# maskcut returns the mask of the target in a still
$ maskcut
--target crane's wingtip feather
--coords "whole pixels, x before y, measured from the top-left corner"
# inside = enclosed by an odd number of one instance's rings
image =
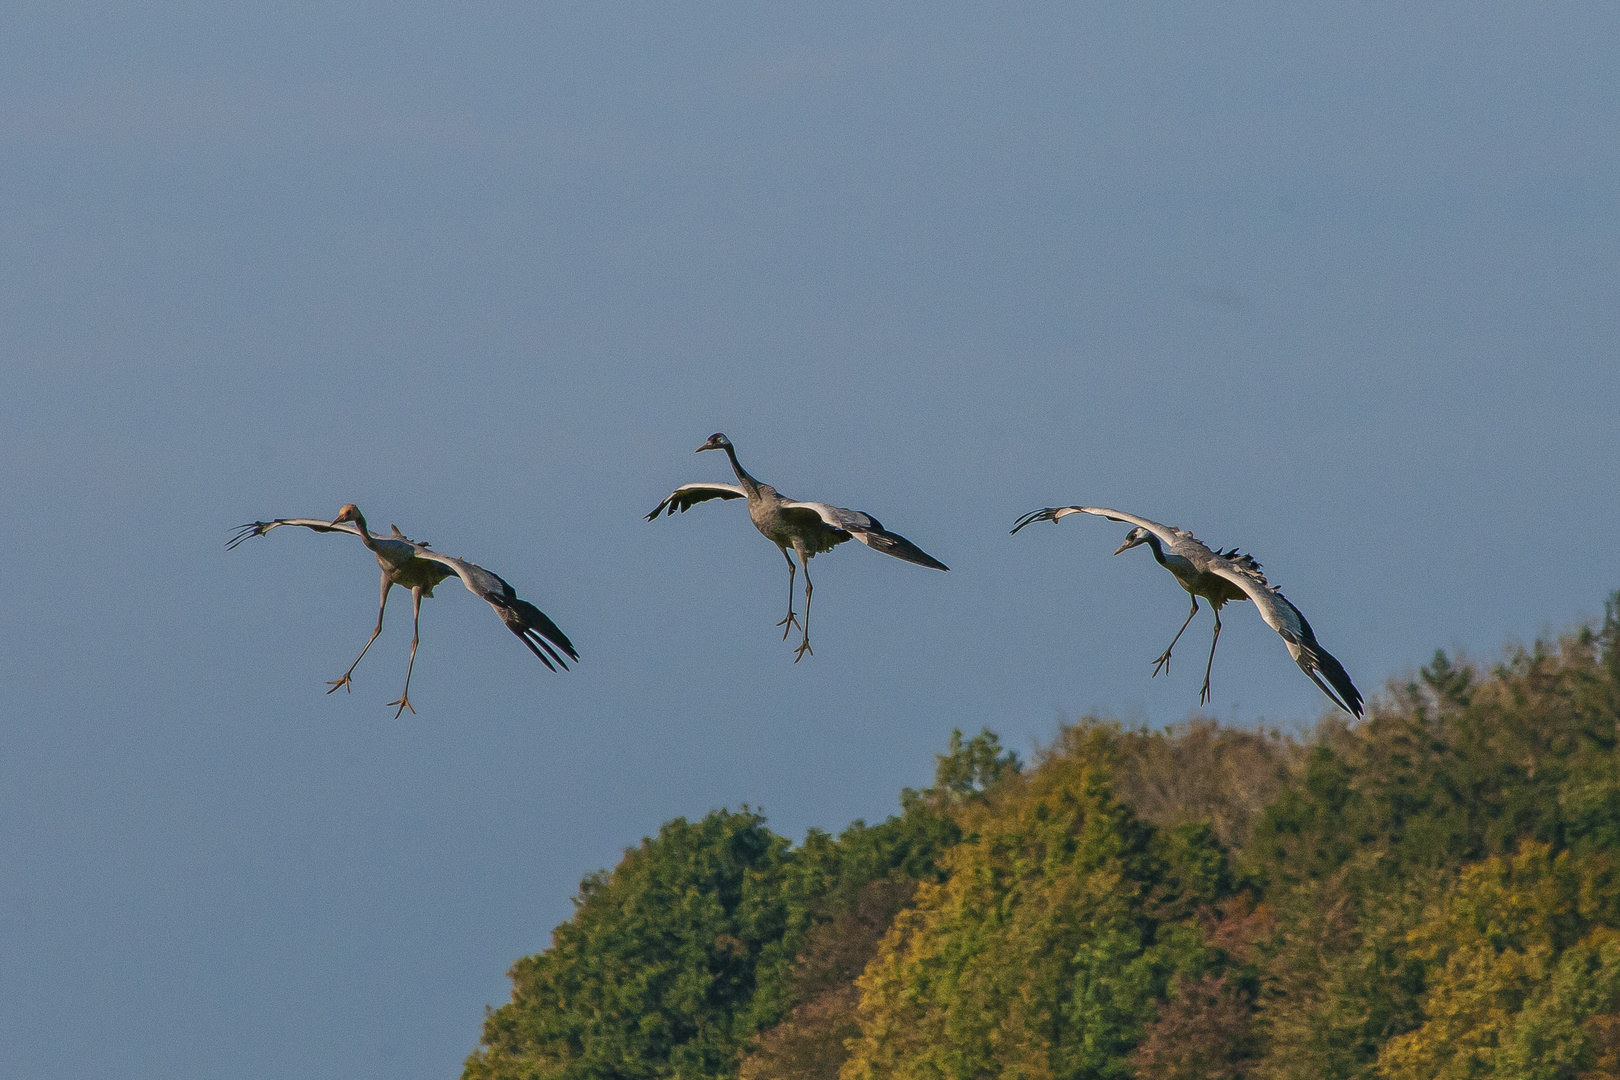
[[[541,648],[566,671],[567,667],[558,649],[577,662],[578,654],[570,640],[552,620],[528,601],[513,597],[501,609],[502,618],[516,635],[546,663],[546,657],[540,653]]]
[[[1364,699],[1341,663],[1333,655],[1318,647],[1310,650],[1307,655],[1312,664],[1308,668],[1303,661],[1300,665],[1312,679],[1338,706],[1359,719],[1364,714]]]
[[[1042,520],[1049,520],[1056,524],[1056,508],[1047,507],[1042,509],[1030,512],[1020,517],[1016,522],[1010,534],[1015,534],[1029,524]]]
[[[262,535],[265,530],[265,522],[253,522],[238,526],[235,533],[226,545],[227,550],[231,550],[249,538],[256,535]]]
[[[514,633],[533,654],[550,670],[554,672],[557,670],[551,660],[530,635],[535,632],[530,628],[524,628],[512,627]]]

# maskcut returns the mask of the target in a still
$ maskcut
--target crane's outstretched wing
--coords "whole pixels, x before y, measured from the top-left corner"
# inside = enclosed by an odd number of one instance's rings
[[[821,503],[789,501],[782,505],[785,512],[812,513],[824,524],[834,530],[846,533],[871,548],[912,563],[944,571],[950,569],[902,536],[885,530],[880,522],[866,513]]]
[[[662,513],[673,514],[678,510],[683,512],[696,503],[716,499],[728,500],[746,498],[746,492],[740,486],[721,483],[694,483],[679,487],[650,513],[645,518],[650,521],[654,520]]]
[[[573,660],[578,661],[578,654],[568,638],[551,619],[532,604],[517,597],[512,586],[498,575],[468,561],[434,552],[418,546],[416,552],[417,558],[438,563],[447,567],[459,577],[469,590],[489,603],[509,629],[551,670],[557,670],[553,663],[565,670],[569,667],[562,654]]]
[[[291,525],[305,527],[318,532],[341,532],[359,536],[359,528],[353,523],[347,522],[333,523],[329,520],[309,519],[277,519],[270,521],[258,521],[242,525],[227,544],[227,549],[233,549],[248,538],[264,535],[274,528]]]
[[[1300,611],[1267,581],[1252,559],[1245,556],[1235,560],[1217,556],[1208,565],[1213,572],[1236,585],[1253,601],[1263,620],[1282,637],[1297,665],[1340,707],[1360,718],[1363,712],[1363,698],[1340,662],[1320,646],[1309,623]]]
[[[1143,528],[1157,536],[1165,544],[1175,544],[1179,539],[1192,536],[1182,530],[1127,513],[1107,508],[1083,506],[1068,506],[1056,508],[1047,508],[1031,512],[1019,518],[1011,532],[1015,534],[1025,526],[1037,521],[1050,521],[1054,523],[1066,516],[1077,513],[1081,513],[1103,517],[1109,520],[1126,523]]]

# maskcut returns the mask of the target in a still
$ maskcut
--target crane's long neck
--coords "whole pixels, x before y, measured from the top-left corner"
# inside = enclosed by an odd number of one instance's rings
[[[1197,566],[1181,555],[1173,554],[1167,556],[1158,537],[1150,534],[1146,540],[1156,561],[1167,570],[1192,594],[1199,595],[1198,589],[1201,573]]]
[[[757,494],[761,484],[748,473],[740,464],[733,446],[727,444],[723,448],[728,457],[739,482],[750,495]]]
[[[379,549],[375,539],[370,533],[363,515],[356,511],[353,520],[359,532],[360,537],[367,548],[375,552]]]

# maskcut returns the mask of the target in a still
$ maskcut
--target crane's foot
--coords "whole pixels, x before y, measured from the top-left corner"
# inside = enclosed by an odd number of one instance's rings
[[[395,719],[399,719],[403,712],[408,709],[415,715],[416,711],[405,695],[399,699],[388,703],[388,706],[398,706]]]
[[[1206,679],[1201,689],[1199,702],[1201,707],[1208,703],[1212,696],[1209,681]]]
[[[783,637],[785,642],[793,629],[798,628],[802,630],[798,621],[795,613],[790,610],[787,616],[775,625],[785,627]]]
[[[795,663],[798,663],[806,653],[813,654],[807,635],[799,647],[796,650],[795,659]]]
[[[348,692],[352,692],[351,681],[350,674],[347,673],[339,679],[328,681],[328,685],[331,687],[326,693],[329,695],[336,692],[340,688],[346,689]]]
[[[1162,671],[1168,675],[1169,663],[1171,656],[1171,652],[1168,649],[1153,662],[1154,668],[1151,677],[1156,677]]]

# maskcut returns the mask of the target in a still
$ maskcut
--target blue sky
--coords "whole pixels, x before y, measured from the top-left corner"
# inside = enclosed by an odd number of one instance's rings
[[[10,552],[0,674],[0,1074],[36,1077],[439,1077],[456,1074],[513,959],[543,946],[579,879],[670,818],[748,802],[789,835],[889,813],[900,786],[925,783],[951,728],[993,727],[1022,752],[1085,711],[1161,725],[1193,711],[1211,622],[1194,621],[1168,679],[1147,674],[1187,609],[1184,595],[1143,549],[1110,559],[1125,527],[1083,518],[1006,535],[1020,512],[1069,501],[1117,506],[1253,551],[1367,693],[1445,646],[1479,657],[1596,615],[1618,572],[1615,419],[1620,412],[1619,16],[1603,5],[1232,5],[809,5],[284,5],[250,14],[208,4],[12,5],[0,41],[0,527]],[[560,622],[582,651],[577,671],[551,676],[453,581],[425,605],[411,716],[391,719],[410,639],[402,601],[345,695],[322,696],[370,631],[375,565],[352,539],[283,530],[226,553],[231,528],[259,517],[333,515],[348,503],[498,572]],[[865,509],[953,567],[940,575],[848,545],[816,561],[816,655],[796,666],[777,632],[785,568],[732,503],[649,524],[640,518],[679,482],[729,479],[723,458],[691,453],[714,430],[730,434],[749,470],[791,496]],[[1309,724],[1327,705],[1251,610],[1228,609],[1209,713],[1232,723]]]

